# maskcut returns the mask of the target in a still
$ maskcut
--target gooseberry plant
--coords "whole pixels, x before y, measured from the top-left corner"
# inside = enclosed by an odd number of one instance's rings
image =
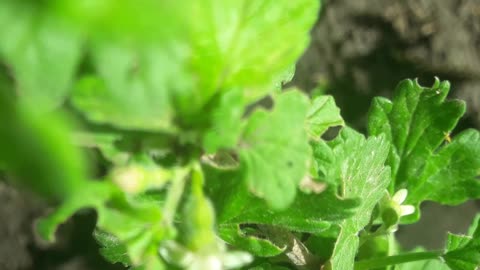
[[[384,98],[374,98],[368,117],[368,136],[346,126],[332,96],[309,96],[296,89],[282,89],[292,77],[295,63],[308,44],[310,30],[318,16],[319,0],[231,0],[227,1],[205,0],[164,1],[154,0],[95,0],[34,1],[2,0],[0,4],[0,122],[0,165],[5,174],[59,205],[36,223],[37,233],[47,241],[54,241],[56,228],[80,209],[89,208],[97,212],[97,223],[94,235],[106,260],[136,269],[156,270],[161,269],[332,269],[336,270],[369,269],[437,269],[474,270],[480,263],[480,230],[475,221],[468,235],[449,234],[446,249],[435,251],[404,251],[395,240],[394,233],[399,225],[414,223],[420,218],[420,204],[425,200],[453,206],[480,196],[480,133],[476,130],[465,130],[450,138],[450,134],[466,110],[463,101],[446,99],[450,85],[437,79],[432,87],[422,87],[416,81],[406,80],[398,84],[392,101]],[[328,129],[339,126],[342,130],[332,139],[326,140],[323,136]]]

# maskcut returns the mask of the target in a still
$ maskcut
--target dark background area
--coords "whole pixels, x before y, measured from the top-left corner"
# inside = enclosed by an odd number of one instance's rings
[[[462,119],[459,128],[480,127],[480,58],[478,50],[480,46],[480,0],[326,0],[318,22],[312,33],[312,43],[298,64],[294,84],[309,92],[319,85],[334,96],[347,122],[359,130],[365,131],[366,112],[374,95],[390,97],[397,83],[404,78],[418,78],[422,85],[432,85],[435,76],[452,83],[451,96],[467,100],[468,114]],[[0,175],[0,270],[52,269],[56,270],[125,269],[119,265],[109,265],[98,255],[98,247],[92,236],[96,215],[91,211],[85,211],[78,214],[60,229],[57,243],[52,246],[45,246],[35,238],[33,231],[33,221],[48,211],[46,204],[31,194],[16,189],[6,184]],[[465,231],[477,211],[477,203],[471,202],[459,207],[447,207],[428,203],[423,205],[423,217],[419,223],[401,228],[398,234],[401,243],[408,248],[421,245],[431,248],[440,248],[445,240],[437,236],[449,231],[460,233]]]

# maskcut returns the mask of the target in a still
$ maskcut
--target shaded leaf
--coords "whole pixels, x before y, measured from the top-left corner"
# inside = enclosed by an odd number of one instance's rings
[[[338,222],[354,214],[355,207],[359,205],[359,201],[355,199],[349,199],[343,200],[338,198],[334,191],[330,190],[319,194],[306,194],[300,191],[297,195],[294,202],[287,208],[283,210],[276,211],[272,209],[262,200],[253,196],[241,180],[241,175],[236,171],[224,171],[211,168],[206,168],[207,185],[208,193],[214,203],[218,219],[219,226],[231,226],[241,224],[259,224],[275,226],[299,232],[308,232],[315,233],[323,231],[330,227],[330,224]]]
[[[289,268],[282,266],[274,265],[270,263],[262,263],[253,267],[247,268],[250,270],[289,270]]]
[[[285,247],[279,247],[274,244],[267,239],[263,239],[252,235],[248,235],[243,232],[239,227],[239,225],[233,225],[223,225],[219,226],[219,236],[226,242],[240,249],[248,252],[255,256],[262,257],[270,257],[278,255],[285,251]]]
[[[242,92],[237,89],[234,89],[222,94],[218,103],[211,114],[211,126],[204,136],[203,141],[203,145],[207,153],[214,153],[223,148],[233,148],[237,145],[243,126],[242,121],[242,117],[244,113],[244,105]]]
[[[100,182],[85,182],[82,186],[82,188],[77,189],[75,193],[71,194],[55,211],[47,216],[40,219],[37,224],[37,230],[40,236],[44,239],[51,242],[55,241],[55,233],[58,226],[63,223],[76,212],[81,209],[90,208],[101,208],[105,202],[109,199],[116,190],[117,189],[108,183]]]
[[[307,114],[307,118],[306,122],[307,126],[307,131],[310,137],[315,139],[319,139],[322,134],[330,127],[337,126],[343,126],[344,122],[340,114],[340,110],[336,105],[334,100],[332,96],[321,96],[314,98]]]
[[[67,198],[81,188],[86,177],[87,165],[82,152],[74,146],[74,140],[71,133],[71,126],[67,125],[67,119],[48,114],[44,114],[26,107],[7,97],[5,92],[0,92],[0,122],[2,126],[0,130],[0,163],[3,163],[6,170],[14,175],[17,182],[47,197],[59,200]]]
[[[318,194],[311,194],[299,193],[293,203],[286,209],[279,211],[275,211],[270,209],[261,203],[247,205],[243,212],[236,217],[228,221],[228,223],[249,223],[279,226],[293,231],[315,233],[321,232],[329,228],[331,224],[342,220],[353,215],[356,207],[359,205],[359,201],[353,199],[342,200],[337,198],[333,192],[328,191]]]
[[[289,91],[277,96],[274,107],[271,112],[260,110],[255,111],[248,120],[242,137],[241,148],[239,152],[241,163],[249,189],[257,196],[265,199],[272,208],[283,209],[293,202],[299,182],[307,173],[307,167],[310,155],[310,151],[304,126],[304,122],[307,110],[308,102],[305,96],[295,91]]]
[[[154,46],[137,48],[119,44],[107,44],[103,42],[98,42],[93,49],[93,61],[100,77],[84,77],[77,85],[72,98],[73,104],[93,122],[110,124],[122,128],[140,130],[167,131],[171,132],[174,128],[172,123],[175,113],[172,103],[172,92],[180,84],[189,82],[187,77],[183,77],[177,53],[161,46]]]

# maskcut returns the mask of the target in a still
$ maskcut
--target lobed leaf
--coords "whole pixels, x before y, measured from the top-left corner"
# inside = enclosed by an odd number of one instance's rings
[[[110,199],[113,193],[116,192],[116,188],[108,183],[100,182],[85,182],[82,187],[65,199],[65,201],[53,212],[47,216],[40,219],[37,223],[37,231],[42,238],[50,242],[55,242],[55,233],[59,225],[63,223],[75,213],[81,209],[90,208],[101,208],[106,201]]]
[[[192,52],[191,67],[198,74],[199,82],[198,89],[202,91],[202,95],[211,96],[220,89],[229,89],[233,87],[241,87],[245,89],[247,101],[253,101],[271,91],[285,76],[306,47],[309,41],[309,32],[316,19],[320,1],[313,0],[281,1],[266,0],[258,1],[235,0],[231,1],[204,0],[190,1],[189,16],[195,19],[188,22]],[[200,21],[209,23],[197,23]]]
[[[94,230],[94,236],[101,246],[100,250],[100,254],[108,261],[112,263],[122,263],[125,267],[131,264],[130,258],[129,258],[127,249],[124,243],[121,242],[118,238],[113,235],[100,230]]]
[[[307,131],[310,137],[317,139],[330,127],[337,126],[343,126],[344,124],[343,118],[341,117],[339,108],[336,105],[334,100],[332,96],[319,96],[312,100],[312,103],[308,111],[307,116],[306,125],[307,123]]]
[[[477,220],[476,228],[472,235],[464,236],[466,235],[460,235],[448,234],[446,252],[443,257],[447,265],[453,270],[473,270],[477,269],[480,265],[480,230]]]
[[[431,200],[445,204],[459,204],[471,198],[480,198],[480,183],[476,180],[480,167],[479,132],[471,130],[463,132],[453,138],[450,143],[449,135],[465,111],[465,104],[457,100],[445,100],[450,88],[450,83],[437,81],[432,88],[425,88],[410,80],[405,80],[397,86],[396,93],[392,102],[382,98],[377,98],[370,109],[369,118],[369,134],[374,135],[384,134],[391,144],[389,156],[387,163],[392,169],[392,180],[390,188],[391,193],[402,188],[407,188],[410,193],[407,199],[407,203],[418,205],[424,200]],[[410,217],[409,222],[418,219],[419,213],[415,216]]]
[[[340,195],[345,198],[361,198],[361,202],[355,213],[352,217],[348,218],[340,224],[341,230],[334,248],[332,256],[329,262],[330,269],[340,269],[344,270],[353,269],[355,257],[358,249],[359,243],[358,232],[366,226],[371,218],[372,212],[375,206],[383,196],[384,192],[388,185],[390,180],[390,169],[383,164],[387,158],[389,148],[388,141],[383,137],[371,137],[366,139],[360,134],[348,128],[344,128],[341,132],[338,137],[329,143],[330,146],[336,154],[332,169],[339,172],[338,179],[340,190]]]
[[[328,190],[319,194],[312,193],[308,194],[301,192],[297,195],[294,201],[288,208],[276,211],[269,208],[265,201],[253,196],[242,181],[242,175],[237,171],[224,171],[206,167],[207,190],[214,203],[220,228],[234,226],[241,224],[258,224],[262,225],[275,226],[299,232],[303,232],[318,233],[330,228],[331,224],[338,222],[354,214],[354,210],[359,204],[359,200],[355,199],[347,199],[343,200],[338,197],[333,190]]]
[[[480,164],[480,131],[471,129],[462,132],[454,137],[453,141],[444,146],[428,160],[422,173],[417,180],[423,186],[418,186],[411,191],[410,200],[418,201],[423,200],[431,200],[445,204],[456,205],[461,203],[470,198],[478,198],[480,195],[480,181],[476,178],[479,174]]]
[[[294,200],[298,184],[307,173],[307,167],[310,155],[310,151],[304,126],[304,122],[307,110],[308,102],[305,96],[295,91],[289,91],[278,96],[275,100],[275,105],[271,112],[260,110],[255,111],[247,121],[242,137],[241,146],[239,153],[241,166],[245,174],[245,179],[250,190],[257,196],[265,199],[270,206],[275,209],[285,209]]]

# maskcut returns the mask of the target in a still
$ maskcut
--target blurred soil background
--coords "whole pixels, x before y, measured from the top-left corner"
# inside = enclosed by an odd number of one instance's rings
[[[328,94],[333,95],[347,122],[359,130],[365,132],[367,111],[373,96],[384,96],[390,98],[397,83],[405,78],[417,78],[422,85],[429,86],[433,84],[435,76],[451,82],[452,87],[449,97],[466,100],[468,111],[457,128],[457,132],[469,127],[480,128],[480,0],[325,0],[318,22],[312,32],[312,43],[298,64],[293,84],[310,92],[319,85]],[[474,216],[479,210],[479,204],[474,201],[457,207],[450,207],[429,203],[423,204],[422,218],[418,224],[401,227],[398,233],[401,244],[406,248],[412,248],[418,245],[430,248],[442,248],[445,240],[445,232],[465,233]]]
[[[96,217],[93,211],[86,210],[77,214],[65,224],[60,226],[55,244],[51,245],[44,243],[35,235],[34,226],[35,220],[44,215],[50,210],[46,203],[35,195],[20,189],[14,188],[6,183],[5,178],[0,175],[0,270],[114,270],[127,269],[119,265],[113,265],[105,261],[98,252],[99,248],[92,235],[94,229]]]
[[[324,3],[318,23],[312,33],[312,44],[299,62],[293,83],[308,91],[312,90],[318,85],[334,96],[347,122],[361,131],[365,131],[366,114],[373,96],[391,96],[396,84],[404,78],[418,78],[422,85],[432,85],[435,76],[453,83],[450,96],[466,100],[468,105],[468,115],[462,119],[459,129],[471,127],[480,128],[480,30],[480,0],[331,0]],[[125,269],[119,265],[109,265],[98,255],[98,247],[92,236],[96,215],[90,211],[80,212],[59,230],[58,243],[50,247],[37,241],[33,231],[33,221],[48,211],[45,203],[30,194],[11,187],[0,174],[0,270],[94,270]],[[427,203],[423,205],[423,216],[419,223],[401,228],[399,232],[400,241],[407,249],[420,245],[431,248],[440,248],[445,238],[438,238],[447,231],[461,233],[465,231],[478,209],[477,203],[472,202],[458,207],[448,207]]]

